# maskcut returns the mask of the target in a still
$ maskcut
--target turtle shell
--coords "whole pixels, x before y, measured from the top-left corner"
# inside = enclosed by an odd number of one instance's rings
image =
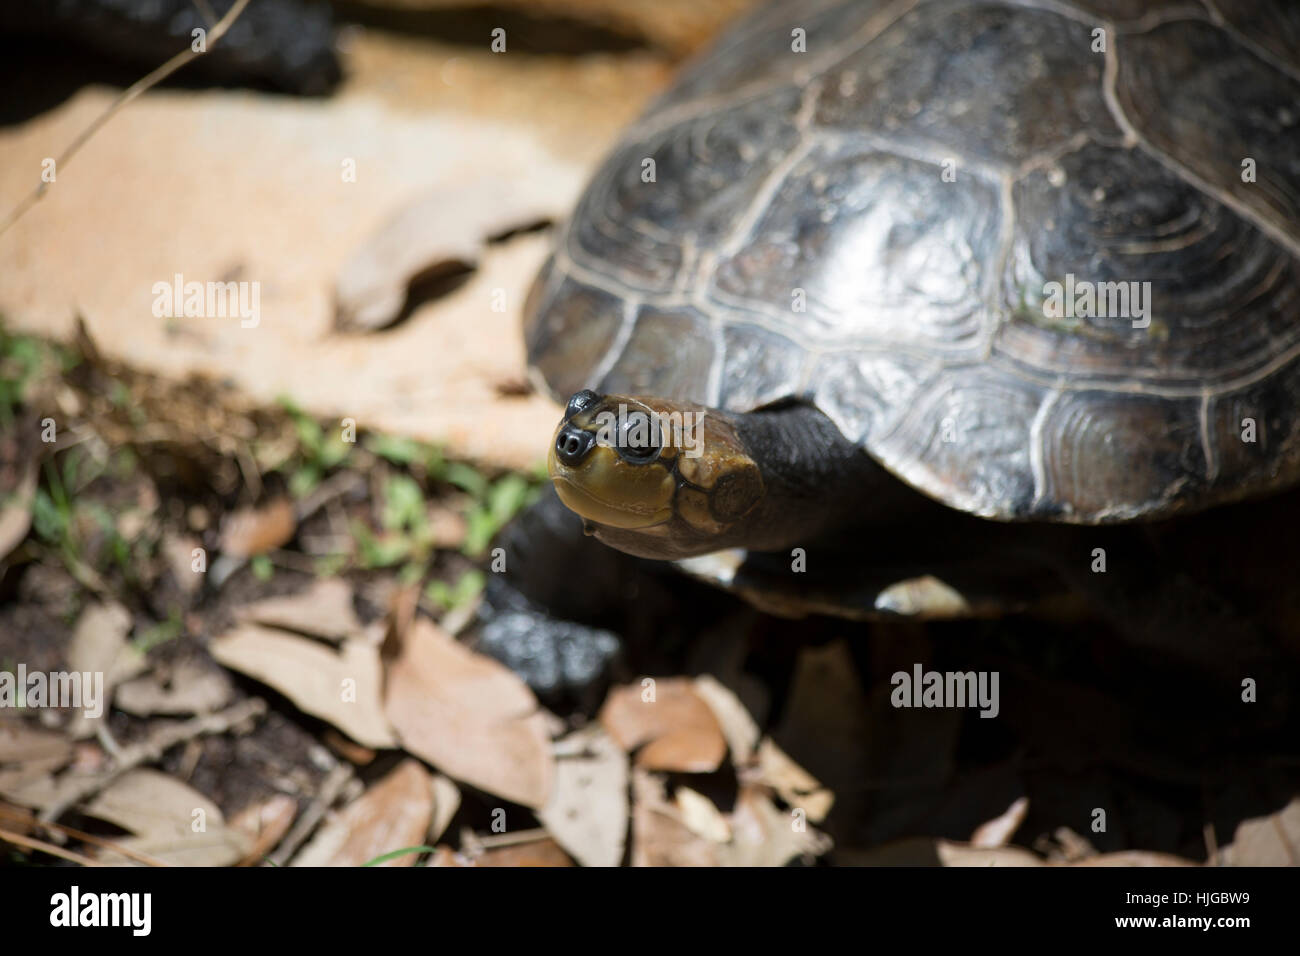
[[[766,6],[729,33],[631,128],[591,181],[529,298],[524,324],[530,360],[557,396],[581,389],[664,396],[743,412],[791,396],[813,401],[848,436],[904,481],[950,506],[992,518],[1097,522],[1152,517],[1278,489],[1300,480],[1300,10],[1284,0],[1203,4],[1181,0],[1065,0],[1009,2],[877,1]]]

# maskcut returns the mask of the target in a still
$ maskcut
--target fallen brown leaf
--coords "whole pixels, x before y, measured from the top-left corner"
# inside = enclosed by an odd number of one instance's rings
[[[1075,867],[1194,867],[1202,865],[1193,861],[1163,853],[1132,850],[1099,854],[1064,865]]]
[[[34,456],[27,462],[17,486],[0,507],[0,560],[6,558],[26,537],[32,521],[32,508],[38,480],[39,464],[38,457]]]
[[[445,832],[462,803],[459,789],[451,779],[441,774],[433,774],[432,779],[432,788],[434,803],[434,810],[429,829],[428,842],[435,843]]]
[[[427,865],[431,867],[448,867],[459,868],[484,867],[573,867],[573,862],[555,840],[543,838],[505,847],[480,850],[474,853],[457,852],[444,845],[438,847]]]
[[[1027,797],[1021,797],[1016,800],[999,816],[980,825],[975,831],[970,840],[971,846],[979,848],[991,848],[1007,846],[1015,832],[1023,822],[1028,810],[1029,802]]]
[[[371,763],[376,756],[376,750],[360,745],[352,741],[332,728],[327,728],[322,738],[324,743],[333,751],[356,766],[365,766]]]
[[[0,720],[0,795],[8,795],[37,780],[47,777],[68,763],[73,755],[73,745],[65,735],[41,729],[17,719]]]
[[[732,840],[718,849],[719,864],[726,866],[763,866],[780,867],[797,858],[804,857],[810,858],[826,853],[832,846],[830,838],[811,827],[794,811],[781,811],[760,788],[742,787],[730,819]]]
[[[573,867],[574,863],[555,840],[549,838],[513,846],[490,849],[473,858],[472,866],[483,867]]]
[[[708,773],[718,769],[726,753],[726,740],[712,710],[694,691],[690,680],[684,677],[658,680],[652,688],[630,685],[612,689],[598,717],[618,745],[629,753],[641,747],[636,757],[637,765],[649,769],[701,773]]]
[[[718,865],[718,845],[694,833],[686,824],[679,808],[666,798],[664,777],[635,766],[632,770],[632,866],[712,867]]]
[[[789,807],[803,809],[808,819],[818,824],[823,821],[834,803],[834,794],[788,756],[769,738],[765,738],[758,748],[758,782],[772,788]]]
[[[401,312],[413,281],[476,266],[490,238],[564,214],[553,190],[539,186],[535,176],[506,181],[496,176],[442,186],[428,196],[403,203],[398,212],[354,251],[339,273],[335,293],[337,328],[345,330],[376,330],[391,324]]]
[[[516,675],[500,664],[459,644],[422,616],[414,621],[395,659],[388,666],[386,712],[405,749],[427,761],[451,777],[517,803],[538,809],[547,804],[555,769],[546,722],[531,691]]]
[[[230,699],[232,687],[225,673],[209,666],[205,667],[192,663],[181,663],[167,675],[157,668],[151,673],[121,684],[116,690],[115,703],[119,709],[138,716],[147,716],[155,714],[188,714],[207,713],[221,709]]]
[[[58,759],[65,762],[72,757],[72,744],[63,734],[43,729],[19,718],[7,718],[0,721],[0,766],[7,766],[48,759]]]
[[[98,718],[87,717],[83,709],[75,710],[66,732],[77,740],[95,733],[95,721],[106,719],[116,686],[143,671],[147,665],[144,656],[128,643],[127,637],[133,625],[132,615],[123,607],[115,603],[104,603],[89,606],[79,618],[67,653],[68,666],[71,671],[103,675],[101,713]]]
[[[988,847],[978,847],[946,840],[933,840],[934,851],[942,865],[946,867],[1036,867],[1049,865],[1041,857],[1023,848],[1012,846]]]
[[[915,838],[886,845],[853,855],[854,865],[933,865],[937,863],[947,867],[1034,867],[1151,866],[1158,867],[1199,865],[1191,861],[1165,854],[1143,851],[1122,851],[1097,855],[1073,862],[1051,862],[1028,850],[1018,846],[980,847],[965,843],[940,839]]]
[[[731,825],[712,801],[695,790],[680,785],[675,792],[675,801],[684,825],[694,833],[712,842],[721,844],[729,842],[732,837]]]
[[[423,844],[434,812],[434,801],[431,776],[417,761],[407,758],[341,811],[329,818],[308,844],[292,861],[292,866],[358,866],[392,851]],[[412,852],[375,865],[396,867],[413,866],[419,856]]]
[[[591,724],[558,742],[554,783],[549,802],[538,812],[538,818],[561,846],[584,866],[617,866],[623,858],[628,815],[628,758],[598,724]]]
[[[202,572],[194,570],[194,550],[200,547],[199,539],[191,535],[167,532],[162,535],[159,551],[172,578],[185,595],[191,596],[199,590],[203,576]]]
[[[231,818],[228,824],[231,828],[243,833],[249,840],[249,848],[244,858],[238,862],[241,866],[258,864],[283,838],[297,816],[298,802],[287,794],[276,794],[263,801],[249,805]]]
[[[720,681],[708,674],[695,678],[692,688],[710,708],[716,719],[728,744],[733,764],[740,766],[746,765],[752,760],[761,735],[760,729],[750,713],[737,695]]]
[[[223,555],[234,558],[248,558],[279,548],[291,540],[295,534],[297,522],[293,504],[287,499],[280,497],[260,507],[240,509],[227,515],[223,522],[218,549]]]
[[[378,648],[360,640],[346,640],[337,652],[313,640],[246,622],[211,642],[209,651],[219,663],[262,681],[289,697],[301,710],[324,719],[366,747],[387,748],[396,744],[384,715],[381,700],[381,671]]]
[[[1242,821],[1237,827],[1232,843],[1222,849],[1221,856],[1224,863],[1231,866],[1300,866],[1300,796],[1275,813]]]
[[[296,594],[267,598],[248,605],[238,612],[240,619],[336,641],[359,636],[363,626],[354,612],[352,588],[344,581],[336,578],[324,578],[314,582],[305,590]]]
[[[111,822],[136,835],[116,841],[119,845],[174,865],[199,866],[223,866],[233,864],[247,853],[249,841],[243,834],[226,826],[219,808],[203,795],[167,774],[139,767],[120,776],[94,798],[83,810],[87,815]],[[134,865],[135,860],[107,850],[100,858],[114,865]]]

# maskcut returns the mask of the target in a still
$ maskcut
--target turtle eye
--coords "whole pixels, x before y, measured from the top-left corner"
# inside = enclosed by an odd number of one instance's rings
[[[659,457],[661,449],[657,422],[652,416],[640,411],[633,411],[627,415],[620,430],[617,450],[620,457],[630,464],[640,465],[650,463]]]
[[[593,391],[589,389],[585,389],[575,393],[569,400],[566,406],[565,413],[565,418],[567,419],[572,417],[599,400],[599,396]]]

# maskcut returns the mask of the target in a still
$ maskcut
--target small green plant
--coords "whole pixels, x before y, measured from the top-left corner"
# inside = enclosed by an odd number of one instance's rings
[[[0,425],[12,428],[18,409],[25,403],[30,386],[45,375],[68,370],[77,364],[78,359],[75,353],[56,344],[31,336],[9,332],[0,316]]]
[[[56,549],[65,564],[71,566],[80,563],[80,547],[73,533],[75,522],[73,503],[63,479],[53,461],[46,461],[44,465],[45,483],[37,487],[33,501],[32,526],[37,538]]]
[[[420,854],[436,852],[436,848],[428,846],[415,846],[392,851],[376,857],[362,864],[363,867],[369,867],[378,865],[393,859],[412,854]]]
[[[352,452],[352,445],[343,439],[341,430],[332,430],[327,434],[318,421],[310,416],[289,399],[282,396],[280,403],[294,423],[299,445],[298,452],[291,460],[293,470],[289,478],[289,489],[291,494],[300,498],[311,492],[328,472],[344,463]]]
[[[425,596],[433,603],[448,611],[458,608],[474,600],[486,585],[486,577],[480,569],[467,570],[452,586],[441,580],[430,581],[425,590]]]
[[[173,607],[170,611],[166,621],[158,622],[145,629],[136,636],[132,643],[134,648],[142,655],[146,654],[154,648],[178,638],[183,630],[183,622],[180,610]]]
[[[483,490],[467,514],[468,529],[463,549],[464,553],[470,556],[478,556],[484,553],[493,537],[522,509],[536,499],[539,491],[524,475],[517,473],[508,473]]]
[[[250,568],[255,578],[260,581],[265,582],[270,581],[274,575],[274,566],[270,558],[264,554],[251,557],[250,564]]]
[[[380,513],[381,534],[374,534],[360,522],[355,522],[353,528],[361,565],[368,569],[388,567],[407,563],[402,576],[408,583],[422,576],[425,562],[432,551],[434,543],[425,508],[425,497],[421,486],[409,475],[398,473],[388,477],[383,485]]]
[[[440,449],[428,443],[405,437],[379,433],[367,437],[365,444],[367,450],[393,464],[404,467],[420,467],[429,478],[442,479],[446,468],[446,464]]]
[[[62,454],[57,461],[47,460],[44,465],[44,481],[36,490],[32,504],[33,528],[37,539],[54,549],[70,572],[77,576],[85,569],[101,572],[116,568],[129,586],[139,584],[139,571],[154,551],[156,542],[143,534],[130,541],[122,535],[112,514],[100,502],[77,496],[112,466],[112,462],[102,462],[74,447]]]
[[[443,480],[466,492],[476,499],[482,499],[488,491],[489,483],[486,477],[470,465],[460,462],[452,462],[446,465],[443,476]]]

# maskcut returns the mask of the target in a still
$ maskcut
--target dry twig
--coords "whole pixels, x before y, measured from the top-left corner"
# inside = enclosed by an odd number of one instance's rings
[[[203,53],[191,48],[179,53],[122,92],[108,108],[81,132],[63,152],[55,158],[54,169],[60,172],[86,142],[118,112],[139,96]],[[211,49],[229,29],[242,13],[250,0],[237,0],[224,17],[212,27],[207,37],[204,52]],[[30,208],[45,195],[51,183],[44,181],[18,205],[0,227],[0,234],[4,233]]]
[[[299,818],[276,850],[268,859],[276,866],[285,866],[300,846],[311,834],[344,787],[353,776],[352,768],[344,763],[337,763],[324,780],[316,797],[306,811]]]
[[[266,710],[266,703],[259,698],[251,698],[218,713],[199,716],[179,724],[169,724],[159,727],[145,740],[121,749],[120,759],[111,770],[90,777],[71,787],[39,816],[42,822],[54,821],[72,806],[98,792],[129,770],[157,759],[172,746],[204,734],[223,733],[248,720],[262,715]]]

